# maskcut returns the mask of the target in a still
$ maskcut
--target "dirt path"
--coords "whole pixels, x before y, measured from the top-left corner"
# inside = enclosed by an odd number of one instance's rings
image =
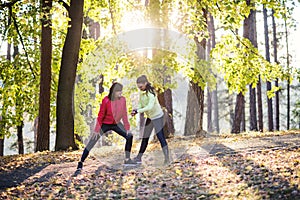
[[[154,147],[154,151],[150,150],[146,153],[141,167],[132,169],[123,167],[123,154],[121,150],[113,154],[107,154],[107,156],[98,156],[97,150],[93,151],[84,164],[84,167],[79,176],[79,180],[85,177],[101,176],[104,171],[110,174],[124,174],[137,173],[147,173],[147,171],[158,171],[163,172],[166,167],[170,170],[170,168],[180,165],[179,161],[190,155],[197,155],[197,159],[215,157],[220,157],[248,152],[258,152],[266,150],[287,149],[299,149],[300,145],[300,134],[288,134],[283,135],[247,138],[223,137],[219,137],[209,136],[203,140],[179,142],[177,145],[170,142],[171,155],[173,163],[168,166],[162,165],[162,153],[159,146]],[[27,157],[20,159],[20,166],[13,166],[8,162],[4,162],[5,166],[0,166],[1,171],[0,174],[1,179],[0,186],[0,195],[9,188],[13,188],[22,185],[28,187],[35,187],[33,185],[46,183],[52,186],[65,186],[69,187],[74,181],[74,174],[81,152],[78,151],[69,156],[62,153],[58,154],[59,160],[49,160],[47,153],[39,155],[35,158],[25,159]],[[38,165],[31,163],[30,159],[40,159],[43,161]]]

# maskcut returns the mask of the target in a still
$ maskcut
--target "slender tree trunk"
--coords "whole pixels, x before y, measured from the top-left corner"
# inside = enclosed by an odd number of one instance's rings
[[[209,132],[213,132],[212,121],[212,93],[210,91],[209,87],[207,87],[207,131]]]
[[[206,100],[207,104],[207,131],[209,132],[213,132],[212,119],[212,93],[209,86],[207,88],[207,96]],[[209,12],[208,14],[208,21],[207,19],[208,25],[208,29],[210,36],[210,37],[207,42],[206,51],[207,49],[206,56],[206,60],[209,61],[210,59],[210,57],[209,57],[212,47],[212,43],[211,39],[212,31],[213,31],[212,29],[211,16]]]
[[[253,45],[253,46],[257,47],[256,25],[256,12],[253,8],[250,12],[250,14],[244,21],[244,30],[243,35],[244,37],[249,39]],[[250,116],[250,130],[253,131],[257,131],[257,119],[256,100],[256,89],[252,87],[254,86],[251,83],[249,86],[249,106],[250,112],[249,110]],[[247,5],[249,6],[253,5],[253,1],[249,0],[247,0]]]
[[[171,89],[167,89],[166,91],[165,89],[164,95],[166,111],[167,111],[165,118],[166,120],[166,124],[168,132],[166,133],[165,134],[166,138],[172,137],[174,135],[175,131],[173,117],[173,106],[172,91]]]
[[[265,42],[266,60],[270,62],[269,41],[268,28],[268,24],[267,20],[268,18],[267,14],[267,10],[264,5],[263,9],[264,21],[264,28]],[[273,121],[273,113],[272,98],[267,97],[268,113],[268,125],[269,131],[273,131],[274,130]],[[267,92],[271,90],[271,82],[267,81]]]
[[[52,37],[51,18],[46,16],[50,16],[50,12],[52,5],[52,0],[42,0],[42,9],[44,14],[44,18],[42,18],[42,24],[41,47],[41,61],[40,84],[39,108],[38,126],[37,137],[37,142],[35,151],[40,151],[49,150],[50,140],[50,104],[51,82],[51,71],[52,49]]]
[[[261,80],[260,76],[258,81],[257,88],[257,97],[258,103],[257,101],[258,109],[258,128],[260,132],[263,132],[263,114],[262,97],[261,84]]]
[[[168,89],[163,92],[158,94],[158,99],[160,104],[163,108],[165,116],[164,115],[165,120],[164,129],[164,134],[166,138],[168,138],[174,135],[175,132],[173,120],[173,116],[172,99],[172,93],[170,89]]]
[[[218,91],[217,89],[213,91],[212,94],[213,104],[212,102],[213,106],[213,128],[214,126],[213,130],[214,130],[218,133],[220,132],[219,121],[219,112],[218,97]]]
[[[234,133],[240,133],[241,129],[241,125],[245,124],[245,122],[242,124],[241,124],[244,119],[243,114],[245,107],[245,100],[244,96],[241,92],[237,95],[236,100],[236,102],[234,120],[232,130],[231,132]],[[249,17],[244,20],[244,26],[243,24],[244,29],[243,36],[246,38],[251,39],[253,32],[253,28],[251,27],[253,18],[253,10],[251,10]],[[252,0],[246,0],[247,5],[249,6],[252,4],[251,1]],[[242,127],[242,131],[244,128],[245,127]]]
[[[244,103],[243,107],[242,110],[243,108],[242,115],[241,128],[241,132],[245,132],[246,130],[246,120],[245,107],[245,103]]]
[[[19,154],[24,154],[24,149],[23,132],[23,123],[24,125],[22,118],[19,122],[18,120],[19,125],[17,125],[17,136],[18,150]],[[15,107],[16,113],[21,119],[23,114],[23,113],[20,108],[20,107],[22,103],[20,98],[21,98],[19,94],[20,93],[20,89],[18,89],[16,95],[16,103]],[[16,58],[19,53],[18,45],[16,44],[14,44],[14,49],[13,58],[16,59]],[[18,67],[17,65],[14,67]]]
[[[250,95],[250,130],[252,131],[256,131],[258,130],[257,123],[257,119],[256,115],[257,117],[256,108],[256,93],[255,88],[252,87],[252,83],[249,87]]]
[[[4,156],[4,135],[3,138],[0,138],[0,156]]]
[[[288,34],[287,22],[286,18],[284,18],[285,34],[286,50],[286,54],[287,68],[288,74],[289,76],[287,83],[287,130],[291,129],[290,128],[290,77],[291,75],[289,74],[290,72],[290,68],[289,51]]]
[[[245,96],[241,93],[239,93],[236,98],[235,114],[234,117],[232,131],[230,132],[235,133],[240,133],[241,127],[242,116],[243,110],[243,106],[245,102],[244,97]]]
[[[4,145],[5,135],[4,134],[0,134],[0,156],[4,156]],[[1,125],[2,118],[1,114],[0,116],[0,131],[2,131],[3,127],[2,123]]]
[[[63,49],[62,56],[61,67],[59,75],[58,91],[57,96],[57,126],[56,137],[55,150],[66,150],[70,148],[75,149],[79,148],[75,145],[74,132],[74,123],[73,104],[74,86],[76,74],[79,52],[81,38],[83,17],[83,12],[84,0],[71,0],[69,12],[70,21]]]
[[[277,44],[277,34],[276,25],[275,21],[274,10],[272,10],[272,20],[273,36],[273,40],[274,58],[274,62],[278,64]],[[277,130],[277,132],[280,128],[280,114],[279,97],[279,91],[276,91],[275,94],[275,130]],[[276,79],[275,84],[276,88],[277,87],[279,86],[278,79]]]
[[[22,124],[18,126],[17,125],[17,129],[18,145],[18,153],[20,154],[24,154],[24,149],[23,134],[23,121]]]
[[[220,132],[219,123],[219,113],[218,96],[218,88],[216,84],[216,89],[212,91],[212,101],[213,119],[213,130],[214,130],[218,133]],[[215,48],[216,43],[215,38],[215,34],[214,19],[212,15],[210,13],[209,15],[209,19],[208,24],[210,35],[211,44],[211,48]],[[217,75],[216,78],[217,79],[218,79]]]

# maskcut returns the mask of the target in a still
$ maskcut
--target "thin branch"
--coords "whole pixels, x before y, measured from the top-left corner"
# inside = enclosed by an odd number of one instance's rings
[[[250,47],[241,40],[239,35],[231,28],[230,29],[230,30],[239,42],[244,46],[249,49],[250,49],[250,52],[253,53],[253,54],[259,56],[260,57],[262,56],[252,50]],[[222,12],[222,11],[219,6],[217,2],[216,4],[217,6],[219,11]]]
[[[36,77],[35,73],[34,71],[29,60],[29,57],[25,47],[23,39],[18,27],[17,21],[12,12],[12,7],[10,7],[10,11],[9,11],[14,23],[14,25],[16,29],[18,35],[20,39],[23,49],[25,53],[28,64],[32,73],[34,80]]]
[[[70,7],[66,2],[62,0],[58,0],[58,3],[60,3],[64,6],[62,7],[66,7],[65,8],[69,13]]]
[[[111,4],[111,0],[108,0],[109,5],[109,9],[111,17],[112,23],[112,28],[114,32],[115,36],[117,34],[116,31],[114,20],[114,17],[112,8]]]

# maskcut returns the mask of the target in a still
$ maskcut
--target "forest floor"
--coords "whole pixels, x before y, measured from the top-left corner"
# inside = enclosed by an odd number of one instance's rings
[[[175,137],[168,140],[172,158],[172,163],[168,165],[163,165],[163,157],[158,142],[149,144],[148,148],[143,158],[143,164],[138,167],[127,168],[123,166],[123,155],[121,146],[94,148],[85,162],[81,173],[75,174],[77,163],[80,158],[82,151],[59,152],[40,152],[32,154],[7,156],[1,158],[0,165],[0,199],[223,199],[300,199],[300,131],[289,131],[287,132],[263,133],[247,133],[236,135],[229,134],[223,135],[208,135],[204,138],[186,137]],[[133,153],[135,156],[141,141],[134,141]]]

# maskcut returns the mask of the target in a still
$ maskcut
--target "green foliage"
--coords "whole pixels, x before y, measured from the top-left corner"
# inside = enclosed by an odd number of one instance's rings
[[[221,41],[217,44],[215,49],[212,50],[212,56],[214,63],[222,74],[230,92],[242,92],[244,95],[247,90],[247,85],[252,84],[255,88],[258,81],[259,76],[264,81],[271,81],[277,78],[282,79],[283,74],[284,74],[281,66],[269,63],[259,54],[257,50],[248,39],[236,38],[230,35],[228,35],[223,37]]]
[[[2,119],[1,122],[1,136],[2,138],[5,134],[8,138],[11,134],[11,128],[14,128],[22,123],[25,118],[34,119],[37,115],[38,110],[37,103],[38,103],[39,81],[38,73],[39,69],[39,38],[40,30],[38,27],[40,23],[37,17],[38,15],[39,9],[37,5],[34,1],[27,1],[23,4],[17,1],[10,9],[6,8],[0,11],[0,15],[5,17],[0,22],[0,27],[2,39],[3,40],[10,44],[13,50],[13,58],[1,57],[0,60],[0,79],[1,83],[0,90],[0,103]],[[10,20],[10,24],[6,22]]]

